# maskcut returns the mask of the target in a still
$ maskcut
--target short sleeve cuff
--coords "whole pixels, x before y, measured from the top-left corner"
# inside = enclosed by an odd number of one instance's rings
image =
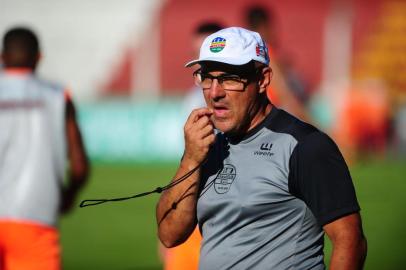
[[[336,220],[347,215],[358,212],[360,211],[360,207],[357,205],[353,205],[351,206],[350,206],[338,209],[329,213],[325,215],[319,216],[317,219],[320,225],[323,226]]]

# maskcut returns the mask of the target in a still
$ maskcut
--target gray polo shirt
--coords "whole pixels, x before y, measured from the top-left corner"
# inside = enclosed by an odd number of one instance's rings
[[[218,133],[215,145],[210,151],[208,162],[203,166],[199,198],[197,205],[198,222],[203,238],[201,250],[199,270],[226,269],[324,269],[323,254],[323,233],[322,226],[340,217],[359,211],[359,207],[350,175],[344,160],[337,147],[329,137],[312,126],[301,121],[287,113],[274,107],[269,115],[261,123],[242,138],[230,138]]]

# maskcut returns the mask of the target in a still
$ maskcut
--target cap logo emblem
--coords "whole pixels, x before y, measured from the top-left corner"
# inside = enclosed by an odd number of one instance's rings
[[[266,59],[268,58],[267,49],[265,46],[260,46],[262,45],[258,44],[256,46],[256,55],[259,56],[264,57],[262,58]]]
[[[214,53],[217,53],[223,50],[226,45],[226,39],[221,37],[217,37],[213,39],[210,45],[210,51]]]

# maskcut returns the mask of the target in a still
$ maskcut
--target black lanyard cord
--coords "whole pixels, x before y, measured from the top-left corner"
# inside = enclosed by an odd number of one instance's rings
[[[160,193],[165,190],[169,189],[175,186],[185,180],[190,176],[198,169],[201,167],[206,160],[204,160],[204,161],[181,177],[173,181],[167,185],[162,187],[158,187],[154,190],[138,194],[126,197],[107,199],[88,199],[84,200],[80,203],[80,207],[82,208],[84,207],[97,205],[108,202],[114,202],[127,200],[131,199],[146,196],[155,193]]]

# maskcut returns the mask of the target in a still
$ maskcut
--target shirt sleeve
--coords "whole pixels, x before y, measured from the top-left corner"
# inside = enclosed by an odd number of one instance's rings
[[[356,212],[360,210],[352,180],[347,166],[344,159],[335,143],[324,133],[318,131],[310,134],[297,144],[291,156],[290,162],[289,185],[289,189],[292,194],[304,201],[311,210],[320,225],[323,226],[343,216]]]

